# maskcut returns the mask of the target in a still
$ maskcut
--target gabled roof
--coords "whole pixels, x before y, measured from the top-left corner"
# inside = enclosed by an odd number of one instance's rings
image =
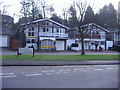
[[[94,23],[88,23],[90,24],[86,24],[82,26],[91,25],[93,25],[105,31],[106,32],[110,32],[110,31]],[[70,30],[76,30],[78,28],[70,28]]]
[[[94,25],[103,30],[107,32],[108,32],[110,31],[94,23],[89,23],[93,25]]]
[[[43,21],[49,21],[58,25],[67,29],[70,29],[68,27],[59,23],[48,18],[43,18],[45,19],[41,19],[31,22],[34,23],[35,23]]]

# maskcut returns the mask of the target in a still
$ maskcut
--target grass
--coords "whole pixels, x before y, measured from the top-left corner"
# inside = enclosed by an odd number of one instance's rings
[[[15,55],[2,55],[4,56],[0,56],[1,59],[2,57],[2,60],[33,60],[48,61],[68,61],[83,60],[119,60],[119,57],[120,55],[35,55],[34,59],[32,56],[33,55],[21,55],[18,57]]]

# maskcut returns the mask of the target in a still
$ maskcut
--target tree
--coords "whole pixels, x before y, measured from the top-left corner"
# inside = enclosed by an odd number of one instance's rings
[[[102,9],[99,10],[98,17],[99,25],[100,25],[105,28],[113,28],[117,27],[117,15],[116,10],[115,10],[113,5],[111,3],[107,6],[106,4]]]
[[[53,7],[51,6],[53,5],[48,5],[46,1],[44,0],[42,0],[40,3],[40,5],[42,9],[41,12],[42,10],[43,18],[47,17],[46,16],[46,14],[51,13],[55,11]]]
[[[2,2],[0,2],[0,7],[1,15],[7,15],[8,14],[7,9],[9,6],[10,8],[10,5],[6,5]]]
[[[116,10],[115,10],[113,5],[111,3],[108,5],[109,13],[109,17],[108,15],[109,20],[108,25],[109,28],[113,28],[117,27],[117,14]]]
[[[63,15],[62,13],[63,17],[63,24],[67,26],[68,26],[68,16],[69,12],[68,14],[69,11],[65,8],[63,8]]]
[[[54,15],[53,13],[51,19],[59,23],[63,24],[63,19],[59,16],[58,18],[57,14],[54,13]]]
[[[85,17],[85,23],[94,23],[95,19],[94,12],[91,7],[92,6],[88,6],[86,11],[85,14],[86,12]]]
[[[71,5],[69,9],[69,15],[70,13],[69,22],[69,27],[75,28],[76,26],[77,21],[76,23],[77,20],[76,15],[76,11],[73,5]]]
[[[77,24],[76,22],[78,32],[79,34],[78,33],[78,38],[81,43],[81,55],[85,55],[84,46],[84,40],[90,33],[92,29],[92,24],[86,24],[84,23],[85,19],[86,11],[88,7],[87,5],[87,1],[85,2],[81,2],[83,1],[79,2],[75,2],[75,7],[74,8],[76,12],[76,16],[77,20],[76,19]]]
[[[25,31],[28,26],[27,24],[28,22],[28,18],[31,17],[31,11],[30,13],[31,7],[31,3],[27,1],[24,0],[20,2],[21,6],[21,11],[20,12],[24,23],[17,23],[16,26],[16,33],[15,33],[11,36],[12,38],[15,37],[17,41],[18,39],[19,41],[19,46],[21,47],[25,47],[26,45],[26,37],[24,31],[24,29]],[[17,35],[17,39],[16,37]],[[22,25],[21,26],[21,24],[22,24]]]

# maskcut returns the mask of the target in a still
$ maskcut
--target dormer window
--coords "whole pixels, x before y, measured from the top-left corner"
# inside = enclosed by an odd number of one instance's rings
[[[43,27],[43,32],[45,32],[45,27]]]
[[[57,32],[59,32],[59,29],[57,27]]]
[[[32,31],[34,31],[34,27],[32,27]]]
[[[47,32],[49,32],[49,28],[47,28]]]

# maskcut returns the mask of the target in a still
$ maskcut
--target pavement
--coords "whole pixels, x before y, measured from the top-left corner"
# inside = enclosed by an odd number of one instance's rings
[[[92,61],[88,60],[82,61],[38,61],[28,60],[30,61],[22,60],[11,60],[7,61],[9,60],[4,60],[4,62],[3,60],[1,64],[0,62],[0,66],[55,66],[70,65],[109,65],[116,64],[120,64],[120,61],[118,60],[106,60],[108,61],[104,60],[98,60],[94,61],[96,60]],[[80,55],[80,50],[79,52],[73,51],[66,51],[62,52],[64,51],[50,52],[39,52],[41,51],[37,52],[39,51],[35,52],[35,55]],[[115,51],[104,51],[100,52],[90,51],[85,51],[86,55],[118,55],[119,53]],[[16,51],[12,51],[8,49],[3,49],[2,51],[2,55],[16,55],[17,52]]]
[[[72,65],[109,65],[120,64],[120,61],[116,60],[104,61],[106,60],[92,61],[87,61],[89,60],[83,61],[36,61],[28,60],[30,61],[24,60],[19,61],[21,60],[8,60],[10,61],[5,60],[3,61],[2,62],[0,65],[5,66],[57,66]]]

